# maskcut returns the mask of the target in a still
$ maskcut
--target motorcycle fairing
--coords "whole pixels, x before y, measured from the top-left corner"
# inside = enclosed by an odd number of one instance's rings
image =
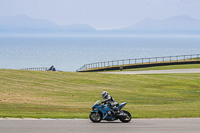
[[[126,102],[122,103],[117,107],[120,111],[127,103],[128,102]]]

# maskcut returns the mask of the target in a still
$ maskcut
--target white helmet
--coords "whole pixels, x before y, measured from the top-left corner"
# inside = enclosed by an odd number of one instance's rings
[[[108,96],[108,92],[107,91],[103,91],[102,94],[102,98],[104,99]]]

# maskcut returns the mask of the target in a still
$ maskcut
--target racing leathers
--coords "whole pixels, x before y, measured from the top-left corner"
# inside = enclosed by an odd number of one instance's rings
[[[105,98],[105,99],[102,103],[106,104],[110,104],[112,109],[116,112],[114,113],[119,113],[119,110],[116,106],[120,105],[109,95],[106,97]]]

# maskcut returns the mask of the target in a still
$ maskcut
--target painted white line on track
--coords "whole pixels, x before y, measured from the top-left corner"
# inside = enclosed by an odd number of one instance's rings
[[[0,120],[89,120],[87,119],[80,119],[76,118],[72,119],[61,119],[60,117],[60,119],[46,118],[0,118]]]
[[[46,120],[44,121],[49,120],[70,120],[68,121],[73,120],[90,120],[88,119],[81,119],[77,118],[71,119],[66,119],[62,118],[64,119],[60,118],[56,119],[50,118],[0,118],[0,120]],[[153,120],[151,119],[155,120],[164,119],[162,120],[167,120],[167,119],[171,120],[175,119],[173,120],[184,119],[188,119],[188,120],[192,119],[196,119],[200,120],[200,118],[196,117],[198,118],[138,118],[134,120]]]

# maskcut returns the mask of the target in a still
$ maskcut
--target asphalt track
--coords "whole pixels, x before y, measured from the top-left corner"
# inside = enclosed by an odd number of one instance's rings
[[[164,74],[169,73],[200,73],[200,69],[173,69],[169,70],[156,70],[142,71],[125,71],[111,72],[100,72],[103,73],[118,74],[159,74],[166,73]]]
[[[107,133],[105,132],[112,133],[199,133],[200,131],[200,118],[184,118],[176,119],[172,118],[174,119],[132,119],[132,121],[128,123],[122,123],[119,121],[109,122],[103,121],[100,123],[93,123],[89,120],[88,119],[72,120],[53,120],[49,119],[45,120],[45,119],[41,120],[27,119],[23,120],[17,119],[16,120],[8,119],[10,120],[0,119],[0,133]]]

